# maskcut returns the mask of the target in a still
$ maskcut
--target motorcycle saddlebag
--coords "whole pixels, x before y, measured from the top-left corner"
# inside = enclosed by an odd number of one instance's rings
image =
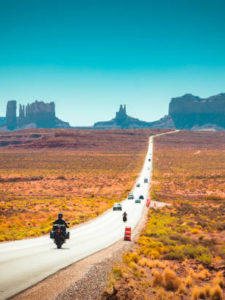
[[[54,231],[50,231],[50,238],[53,239],[55,238],[55,232]]]
[[[69,239],[70,237],[70,232],[66,232],[66,239]]]

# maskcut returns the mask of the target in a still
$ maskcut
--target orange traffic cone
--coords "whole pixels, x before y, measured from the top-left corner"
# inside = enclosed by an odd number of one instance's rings
[[[124,238],[125,241],[131,241],[131,227],[125,227],[125,231]]]

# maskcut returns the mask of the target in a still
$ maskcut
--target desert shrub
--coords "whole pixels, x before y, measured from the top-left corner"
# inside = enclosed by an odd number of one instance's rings
[[[212,300],[222,300],[223,298],[223,292],[219,285],[215,285],[217,286],[212,287],[210,291],[210,296]]]
[[[200,287],[194,286],[194,288],[192,290],[191,297],[192,295],[192,300],[196,300],[199,299],[200,292],[203,297],[204,294],[203,289]],[[203,299],[205,299],[204,297]]]
[[[138,271],[138,265],[133,261],[131,261],[128,265],[131,269],[136,271],[137,269]]]
[[[153,287],[156,286],[161,286],[163,281],[163,277],[161,273],[154,269],[152,271],[153,278],[153,282],[152,283]]]
[[[209,252],[208,254],[204,253],[205,254],[202,254],[199,256],[197,258],[198,261],[203,263],[204,264],[208,265],[211,264],[212,258],[211,254]]]
[[[164,246],[171,245],[175,246],[176,245],[176,241],[172,239],[172,238],[167,235],[162,235],[157,239],[162,243],[163,243]]]
[[[140,256],[135,252],[127,252],[123,254],[123,261],[128,264],[133,261],[133,262],[138,263],[138,262],[140,258]]]
[[[182,281],[180,285],[179,284],[178,293],[180,295],[182,295],[187,293],[186,287],[184,283]]]
[[[160,251],[159,253],[158,249],[145,247],[141,247],[139,251],[140,253],[141,254],[142,254],[147,257],[152,259],[156,259],[160,257]]]
[[[173,229],[179,233],[186,233],[187,231],[187,227],[179,226],[180,225],[177,226]]]
[[[220,271],[220,273],[219,271],[213,281],[214,285],[219,285],[222,289],[225,285],[222,271]]]
[[[150,268],[152,268],[165,269],[167,265],[166,264],[166,263],[162,261],[155,259],[157,260],[147,260],[147,266]]]
[[[123,273],[121,268],[119,266],[115,266],[112,270],[112,273],[116,281],[117,280],[118,280],[123,277]]]
[[[174,232],[175,233],[170,234],[170,239],[176,241],[180,244],[187,244],[191,242],[190,238],[178,233]]]
[[[205,280],[211,276],[208,270],[206,269],[201,270],[199,273],[195,273],[197,278],[201,280]]]
[[[141,258],[138,262],[139,265],[143,267],[147,265],[148,261],[146,258]]]
[[[206,292],[204,288],[200,288],[199,290],[198,297],[201,299],[205,299],[206,297]]]
[[[210,295],[210,288],[211,290],[210,285],[205,285],[207,286],[204,286],[206,296],[209,297]]]
[[[175,272],[168,268],[166,268],[163,273],[163,285],[165,289],[169,291],[173,291],[177,290],[181,282],[181,281],[177,276],[175,273]]]
[[[183,260],[186,258],[195,258],[200,262],[201,262],[205,264],[210,264],[211,262],[211,255],[209,249],[204,247],[200,245],[196,246],[191,244],[188,244],[184,245],[180,245],[172,246],[168,246],[168,251],[164,256],[165,259],[174,260]]]
[[[191,258],[195,258],[199,261],[206,264],[210,264],[211,262],[211,255],[209,249],[200,245],[195,246],[191,244],[188,244],[184,246],[183,251],[185,257]]]
[[[150,238],[147,236],[141,236],[138,241],[139,244],[142,245],[146,246],[150,248],[162,248],[163,246],[163,244],[161,242],[155,241]]]
[[[190,275],[189,274],[185,280],[185,285],[186,287],[190,287],[192,284],[192,279]]]
[[[153,275],[153,286],[162,286],[165,290],[170,291],[176,291],[179,287],[181,283],[181,281],[177,276],[174,271],[168,268],[166,268],[163,272],[163,273],[158,272],[157,270],[153,269],[152,273]]]
[[[199,234],[200,232],[200,230],[196,228],[195,228],[191,230],[191,233],[194,234]]]
[[[168,253],[164,255],[165,260],[166,259],[173,260],[183,260],[185,257],[183,250],[183,246],[178,245],[174,247],[170,247]]]

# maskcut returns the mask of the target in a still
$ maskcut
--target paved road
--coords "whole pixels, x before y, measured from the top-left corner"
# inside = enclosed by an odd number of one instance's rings
[[[133,192],[136,199],[140,195],[144,195],[144,200],[139,204],[135,204],[134,200],[127,200],[122,201],[123,212],[110,210],[105,213],[94,220],[70,230],[70,240],[66,242],[61,249],[57,249],[54,243],[47,236],[19,241],[0,243],[0,299],[6,299],[14,295],[31,286],[59,270],[79,260],[111,245],[117,241],[123,238],[125,226],[129,226],[133,229],[137,224],[140,219],[146,200],[149,190],[150,184],[143,181],[146,177],[150,183],[152,168],[152,161],[153,139],[150,137],[148,150],[143,168],[136,182],[140,183],[140,187],[134,187]],[[122,214],[125,210],[128,215],[128,220],[125,225],[122,221]],[[163,203],[157,203],[156,206],[163,206]],[[150,205],[154,205],[153,201]]]

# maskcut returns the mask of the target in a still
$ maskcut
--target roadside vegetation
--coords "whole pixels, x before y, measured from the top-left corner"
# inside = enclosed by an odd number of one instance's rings
[[[225,299],[225,196],[225,133],[216,133],[181,132],[174,134],[157,137],[154,142],[154,158],[153,179],[151,193],[151,199],[172,204],[159,210],[152,208],[149,211],[147,223],[132,251],[123,254],[123,262],[114,266],[106,289],[101,299],[154,299],[158,300],[175,299],[192,300],[203,299],[220,300]]]
[[[158,131],[144,130],[109,131],[49,130],[40,130],[36,129],[17,132],[0,134],[0,241],[4,241],[39,236],[49,232],[53,221],[57,216],[58,212],[63,212],[65,218],[72,225],[79,224],[97,216],[117,202],[125,198],[131,189],[142,166],[148,142],[149,135]]]

